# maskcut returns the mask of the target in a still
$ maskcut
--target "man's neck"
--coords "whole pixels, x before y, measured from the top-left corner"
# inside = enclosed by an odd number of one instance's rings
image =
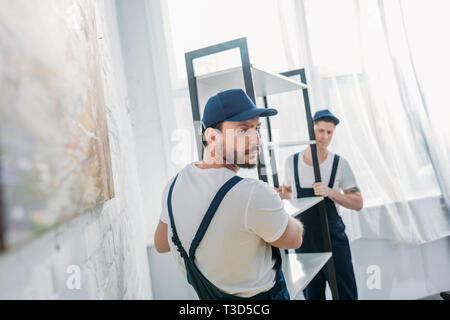
[[[319,161],[319,163],[321,163],[327,159],[328,154],[328,150],[325,148],[317,148],[317,152]],[[306,152],[306,157],[307,155],[308,159],[312,159],[312,157],[311,146],[309,146]]]
[[[235,172],[236,173],[238,172],[240,168],[237,165],[225,163],[226,164],[218,164],[212,161],[210,162],[203,160],[204,161],[194,163],[196,166],[201,169],[221,168],[226,168]]]

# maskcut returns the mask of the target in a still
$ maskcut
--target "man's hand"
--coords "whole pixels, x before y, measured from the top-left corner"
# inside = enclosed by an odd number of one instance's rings
[[[332,194],[333,190],[334,189],[329,188],[324,182],[316,182],[312,185],[314,189],[314,191],[316,196],[327,197],[328,197]]]
[[[275,189],[279,195],[281,199],[291,199],[292,197],[292,187],[287,186],[283,185],[280,187]]]
[[[313,185],[316,196],[328,197],[329,199],[346,208],[358,211],[361,211],[363,208],[363,200],[360,191],[357,187],[348,190],[344,190],[344,195],[334,189],[329,188],[325,183],[321,182],[319,183],[314,183]]]

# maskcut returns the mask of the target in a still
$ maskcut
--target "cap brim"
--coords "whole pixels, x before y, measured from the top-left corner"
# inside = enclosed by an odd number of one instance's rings
[[[340,123],[340,120],[334,116],[327,115],[323,115],[323,116],[313,118],[313,121],[315,121],[319,120],[323,118],[329,118],[333,119],[334,122],[336,126]]]
[[[236,122],[239,121],[246,121],[252,119],[256,117],[267,117],[274,116],[278,114],[278,110],[271,108],[256,108],[244,112],[227,119],[223,120],[226,121]]]

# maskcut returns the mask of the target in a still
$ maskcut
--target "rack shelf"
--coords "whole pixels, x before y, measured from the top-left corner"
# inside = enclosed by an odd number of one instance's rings
[[[281,74],[274,74],[253,66],[250,61],[246,37],[234,40],[221,43],[186,53],[185,55],[194,127],[200,122],[202,115],[202,106],[206,104],[205,100],[221,91],[239,88],[243,89],[255,104],[257,97],[262,97],[265,109],[269,107],[267,97],[276,94],[293,91],[297,91],[303,98],[309,134],[309,141],[273,142],[270,119],[266,118],[267,124],[268,140],[265,144],[269,152],[269,163],[273,186],[278,187],[279,185],[275,153],[274,149],[302,145],[311,145],[314,174],[316,181],[321,182],[320,170],[310,105],[305,69],[292,70]],[[310,282],[323,266],[327,264],[328,276],[333,299],[339,299],[336,281],[326,209],[323,196],[290,200],[284,200],[285,208],[291,216],[296,216],[317,204],[320,216],[324,247],[324,253],[298,254],[294,252],[284,253],[283,264],[287,283],[292,299]],[[197,76],[194,69],[194,60],[229,50],[239,48],[242,66]],[[264,159],[267,155],[263,152],[259,155],[257,170],[259,179],[267,183],[269,182]],[[202,133],[199,129],[196,133],[197,150],[200,161],[203,157]],[[299,76],[300,81],[291,80],[293,76]]]
[[[288,213],[288,214],[292,216],[296,216],[302,213],[308,209],[319,203],[325,199],[322,197],[308,197],[306,198],[302,198],[287,200],[283,200],[285,209]]]
[[[330,252],[320,253],[295,253],[295,251],[290,251],[287,253],[282,254],[283,264],[282,262],[282,267],[289,293],[292,301],[300,293],[330,259],[332,255]]]
[[[251,66],[251,68],[256,96],[262,97],[280,93],[288,92],[307,88],[307,85],[280,75],[266,71],[262,69]],[[240,88],[245,89],[242,67],[236,67],[216,72],[198,76],[196,77],[198,85],[209,87],[218,91],[222,90],[226,90],[230,88]]]
[[[306,145],[316,144],[316,141],[312,141],[308,140],[309,141],[300,141],[280,142],[267,142],[262,145],[270,149],[282,148],[289,147],[297,146]]]

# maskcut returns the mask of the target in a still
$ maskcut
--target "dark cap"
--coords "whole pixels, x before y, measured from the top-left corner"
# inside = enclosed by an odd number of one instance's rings
[[[241,89],[233,89],[231,90],[223,91],[212,97],[208,101],[205,107],[202,121],[205,129],[223,121],[231,121],[236,122],[249,120],[258,116],[261,117],[267,117],[277,115],[278,113],[277,109],[265,108],[257,108],[256,106],[247,94]]]
[[[327,109],[325,110],[321,110],[317,112],[316,113],[313,118],[313,121],[319,120],[319,119],[327,117],[332,118],[336,126],[340,123],[340,120],[336,117]]]

